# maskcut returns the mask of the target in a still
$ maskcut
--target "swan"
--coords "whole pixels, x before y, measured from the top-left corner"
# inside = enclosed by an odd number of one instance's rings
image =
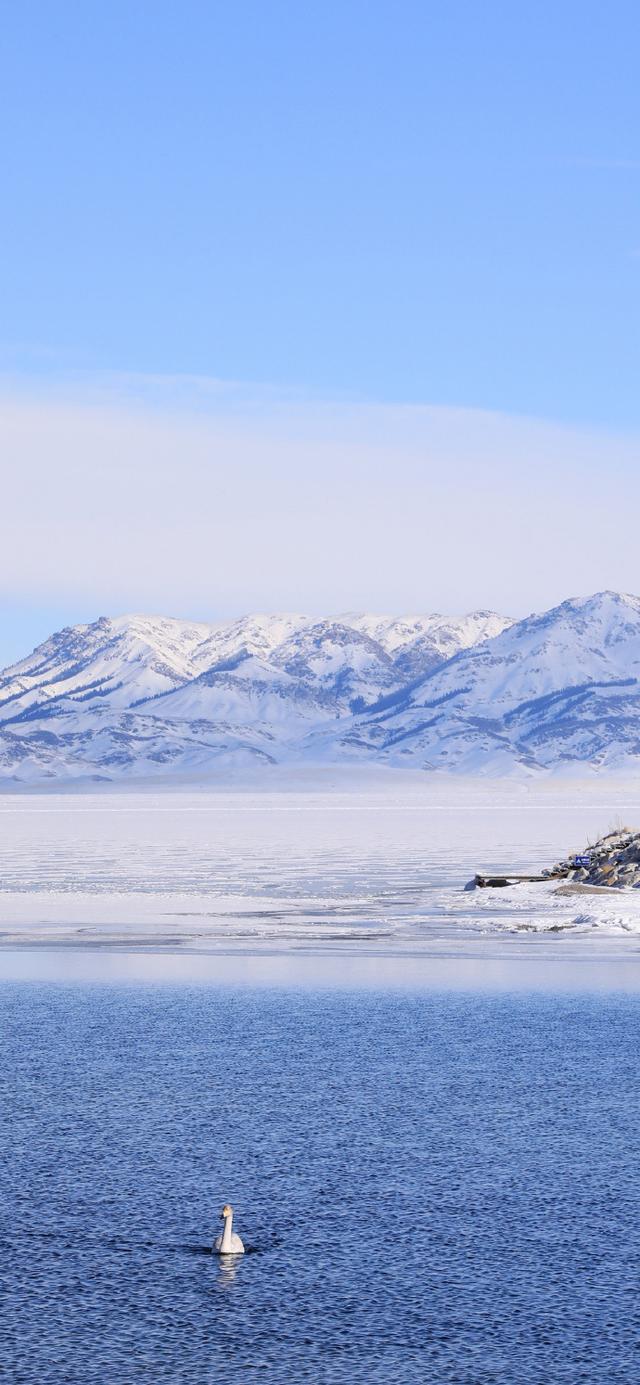
[[[221,1212],[221,1217],[224,1222],[224,1231],[216,1239],[214,1245],[214,1252],[220,1254],[228,1254],[235,1255],[244,1253],[244,1245],[240,1237],[232,1231],[233,1219],[233,1208],[226,1203]]]

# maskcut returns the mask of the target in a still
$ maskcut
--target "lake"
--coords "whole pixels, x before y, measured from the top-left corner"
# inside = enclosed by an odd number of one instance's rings
[[[554,989],[552,974],[539,989],[467,985],[440,989],[435,974],[423,984],[382,984],[327,986],[307,973],[305,984],[237,984],[203,971],[172,981],[169,957],[143,981],[120,959],[118,976],[52,965],[53,981],[38,971],[37,954],[21,954],[0,987],[4,1034],[0,1058],[0,1293],[3,1303],[0,1356],[14,1385],[113,1385],[224,1382],[424,1382],[487,1385],[491,1382],[634,1382],[638,1376],[640,1179],[638,996],[619,989]],[[223,1201],[231,1200],[249,1254],[227,1263],[209,1253]]]

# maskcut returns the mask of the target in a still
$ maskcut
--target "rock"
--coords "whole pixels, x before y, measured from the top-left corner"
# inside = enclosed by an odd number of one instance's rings
[[[558,875],[566,877],[570,882],[598,888],[640,888],[640,832],[625,827],[610,832],[575,855],[559,862],[550,872],[551,876]],[[589,865],[576,864],[581,855],[588,859]]]

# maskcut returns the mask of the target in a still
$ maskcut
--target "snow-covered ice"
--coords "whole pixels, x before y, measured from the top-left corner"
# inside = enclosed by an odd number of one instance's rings
[[[367,781],[334,780],[332,787],[304,786],[304,781],[267,792],[251,788],[211,792],[29,794],[0,796],[0,943],[6,946],[43,943],[184,949],[376,949],[388,952],[427,951],[517,937],[534,945],[570,939],[616,939],[631,948],[640,932],[640,891],[560,896],[550,884],[468,892],[462,887],[476,871],[537,870],[621,821],[640,824],[640,790],[622,782],[538,783],[417,779],[390,772]]]

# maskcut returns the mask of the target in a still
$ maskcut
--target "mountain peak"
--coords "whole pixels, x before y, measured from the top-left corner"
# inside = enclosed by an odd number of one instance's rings
[[[606,589],[589,595],[569,598],[565,600],[557,606],[544,613],[548,617],[552,617],[559,612],[578,612],[592,614],[610,611],[614,612],[627,608],[640,612],[640,598],[632,594],[619,592]]]
[[[529,617],[505,629],[494,638],[464,650],[409,690],[406,695],[359,724],[357,735],[359,745],[394,763],[411,763],[468,770],[518,764],[529,769],[579,762],[612,763],[640,753],[640,599],[626,594],[603,592],[582,598],[571,598],[549,611]]]

